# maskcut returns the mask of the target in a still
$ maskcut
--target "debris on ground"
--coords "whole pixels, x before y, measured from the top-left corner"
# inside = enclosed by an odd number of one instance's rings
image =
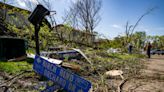
[[[118,76],[119,76],[123,79],[124,79],[123,75],[123,71],[119,70],[111,70],[104,73],[106,74],[104,75],[109,76],[115,76],[113,77]]]
[[[26,59],[28,57],[25,55],[15,58],[7,60],[9,61],[21,61]]]
[[[70,59],[72,60],[64,59],[66,60],[61,60],[61,62],[55,63],[62,67],[88,80],[92,83],[92,92],[118,92],[124,90],[124,86],[128,83],[130,78],[136,77],[140,75],[140,69],[144,68],[142,67],[143,63],[138,59],[129,57],[126,56],[126,58],[122,57],[119,57],[122,55],[116,54],[118,55],[112,54],[110,54],[105,51],[100,51],[86,50],[82,50],[83,53],[85,53],[85,55],[90,61],[86,61],[88,60],[84,58],[79,59],[81,60],[75,59]],[[10,89],[11,89],[15,90],[13,86],[14,86],[21,92],[22,90],[26,92],[30,90],[30,91],[39,90],[43,89],[45,85],[37,87],[40,81],[47,82],[49,81],[44,78],[43,78],[39,75],[35,73],[33,74],[27,75],[22,77],[18,79],[23,83],[31,84],[32,87],[27,86],[23,86],[24,89],[28,89],[26,90],[21,89],[23,88],[19,88],[20,84],[16,83],[17,84],[12,84]],[[32,57],[30,58],[36,57],[32,54],[27,55],[27,57]],[[2,80],[1,79],[2,82],[7,81],[3,78],[1,78]],[[47,60],[52,58],[50,58],[46,57]],[[29,80],[34,80],[31,82],[29,82]],[[93,64],[91,66],[90,62]]]

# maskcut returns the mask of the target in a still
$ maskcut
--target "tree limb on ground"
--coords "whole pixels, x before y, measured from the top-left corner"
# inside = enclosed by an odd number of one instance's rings
[[[125,84],[128,79],[123,79],[119,85],[118,86],[118,92],[122,92],[122,88],[124,84]]]
[[[24,75],[26,73],[33,72],[31,71],[23,71],[23,72],[16,75],[12,77],[8,75],[3,74],[5,75],[1,75],[6,78],[8,78],[8,80],[0,84],[0,87],[5,87],[3,86],[7,87],[11,86],[16,80],[17,82],[17,79]],[[22,85],[21,82],[20,84]],[[18,81],[18,83],[19,83],[19,82]]]

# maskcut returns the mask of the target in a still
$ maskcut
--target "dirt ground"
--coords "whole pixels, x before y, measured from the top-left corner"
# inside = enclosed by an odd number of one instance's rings
[[[144,66],[142,70],[141,68],[141,74],[136,76],[137,77],[133,77],[129,79],[127,79],[127,80],[122,87],[122,92],[164,92],[164,55],[155,55],[150,58],[152,59],[142,59],[143,63],[144,61],[145,68]],[[118,92],[117,89],[117,87],[121,82],[122,81],[120,77],[119,78],[109,79],[107,79],[108,87],[109,85],[111,91],[103,91],[97,90],[99,91],[92,91],[95,92]],[[24,82],[25,86],[27,85],[25,84],[30,85],[29,88],[29,89],[34,90],[32,89],[33,87],[31,86],[35,86],[39,84],[36,82],[38,84],[31,84],[32,82],[28,81],[33,79],[27,79],[26,77],[26,80],[22,79],[23,80],[19,82]],[[29,91],[20,89],[21,90],[16,91],[12,91],[12,90],[9,92],[31,92],[33,91]],[[0,84],[4,82],[4,78],[3,78],[0,73]],[[4,88],[2,89],[0,89],[0,92],[3,92]],[[28,88],[27,86],[26,88]]]
[[[142,69],[141,76],[134,78],[128,80],[123,86],[123,92],[164,92],[164,55],[155,55],[150,58],[152,59],[144,59],[145,65],[144,69]]]

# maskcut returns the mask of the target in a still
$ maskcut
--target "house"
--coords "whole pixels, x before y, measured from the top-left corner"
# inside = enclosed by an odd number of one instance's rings
[[[54,28],[54,33],[55,31],[57,35],[58,34],[60,37],[61,38],[65,40],[77,43],[86,44],[90,45],[93,44],[94,40],[95,40],[96,34],[83,31],[76,29],[73,28],[62,24],[58,24],[60,25],[56,25]]]
[[[1,6],[0,11],[0,34],[4,34],[5,31],[9,30],[6,26],[5,24],[9,24],[14,26],[19,29],[23,29],[24,31],[25,27],[26,27],[30,29],[31,29],[30,23],[31,24],[28,20],[29,14],[30,16],[31,11],[27,10],[14,6],[7,4],[3,4],[5,3],[0,2],[0,8]],[[46,25],[48,25],[48,27],[52,27],[51,26],[47,19],[45,19],[43,20]]]
[[[0,3],[0,7],[1,7],[0,11],[0,15],[1,15],[0,19],[2,19],[7,23],[11,23],[9,24],[14,25],[18,28],[23,28],[23,26],[29,26],[30,24],[27,19],[26,16],[27,18],[27,14],[30,14],[30,11],[16,7],[11,5],[5,4],[1,2]]]

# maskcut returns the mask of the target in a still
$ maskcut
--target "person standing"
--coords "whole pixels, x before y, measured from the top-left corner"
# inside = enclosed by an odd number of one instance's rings
[[[132,54],[132,48],[133,48],[132,44],[129,44],[128,48],[129,54]]]
[[[149,41],[147,48],[147,54],[149,59],[151,56],[151,52],[150,54],[151,48],[152,47]]]

